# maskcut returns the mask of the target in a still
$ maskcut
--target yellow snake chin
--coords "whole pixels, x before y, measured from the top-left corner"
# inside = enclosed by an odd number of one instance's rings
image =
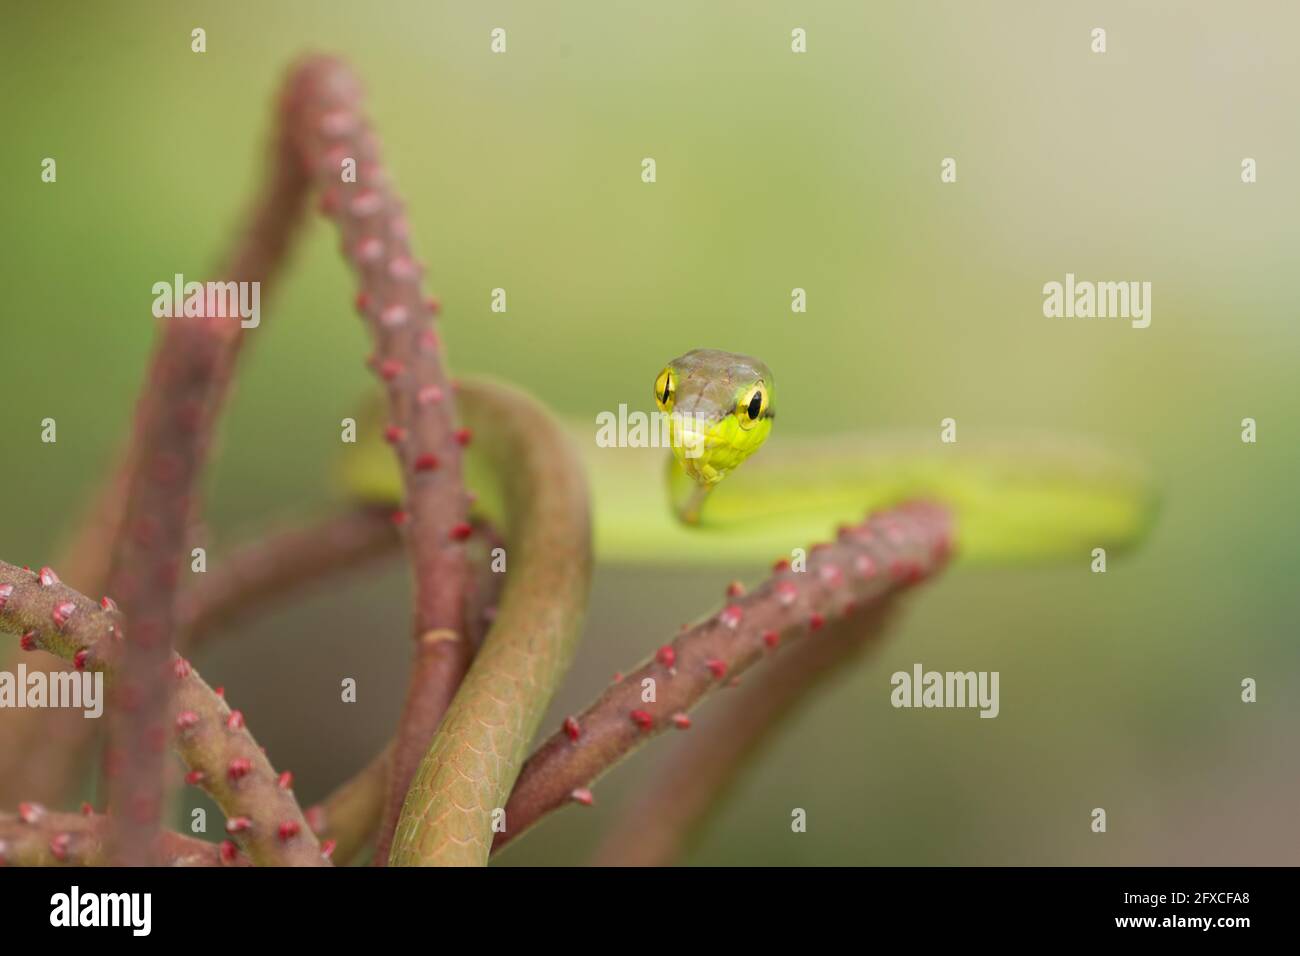
[[[703,432],[693,423],[675,415],[670,418],[670,441],[673,454],[685,473],[701,486],[711,487],[721,481],[760,447],[769,435],[773,423],[767,418],[761,419],[748,428],[743,427],[733,413],[711,423]]]

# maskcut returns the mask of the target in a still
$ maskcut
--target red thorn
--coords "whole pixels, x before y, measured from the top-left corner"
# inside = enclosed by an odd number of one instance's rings
[[[226,831],[231,834],[241,833],[250,829],[252,825],[251,820],[245,816],[238,816],[227,819],[226,826]]]
[[[102,609],[108,612],[117,612],[119,609],[115,601],[111,597],[103,596],[100,603]]]
[[[327,839],[321,843],[321,855],[326,859],[331,859],[337,845],[337,841],[333,839]]]
[[[653,726],[653,716],[646,711],[642,710],[634,710],[630,712],[630,718],[641,730],[646,731],[650,730]]]
[[[224,698],[224,687],[225,686],[221,685],[214,688],[214,694],[219,698]]]
[[[20,648],[24,651],[33,651],[37,649],[37,633],[34,631],[29,631],[22,634],[20,638]]]
[[[410,516],[406,510],[399,509],[394,511],[390,515],[390,520],[393,525],[400,528],[406,525],[409,521]]]
[[[744,585],[738,581],[733,581],[728,584],[726,591],[726,596],[730,598],[736,598],[744,595],[745,591]]]
[[[183,679],[189,677],[192,671],[191,666],[186,659],[177,657],[173,664],[173,670],[174,676],[178,679]]]
[[[671,668],[675,665],[676,659],[676,650],[670,645],[663,645],[656,653],[656,660],[663,666],[667,668]]]
[[[734,629],[739,625],[743,616],[743,611],[741,607],[733,604],[726,607],[719,615],[719,620],[724,626]]]
[[[227,719],[226,724],[227,728],[231,730],[238,730],[244,728],[244,719],[241,710],[233,710]]]
[[[283,822],[279,826],[278,831],[279,839],[283,842],[287,842],[300,834],[301,826],[295,821],[290,820]]]
[[[584,806],[592,806],[594,802],[594,798],[590,789],[586,788],[576,788],[570,792],[570,798],[575,802]]]
[[[13,585],[9,584],[0,585],[0,611],[6,606],[8,600],[12,594],[14,589]]]
[[[20,820],[26,824],[36,824],[45,816],[45,809],[43,805],[35,802],[23,802],[18,805],[18,815]]]
[[[472,430],[468,428],[462,427],[457,430],[454,435],[456,441],[461,447],[466,447],[472,442]]]
[[[808,623],[811,631],[816,631],[822,628],[825,623],[825,617],[819,612],[814,611],[810,615]]]
[[[368,312],[370,301],[368,293],[364,291],[360,291],[355,298],[355,306],[358,312],[364,315]]]
[[[52,612],[52,619],[56,628],[61,629],[64,627],[76,609],[75,604],[69,600],[56,605]]]
[[[347,136],[356,131],[358,124],[357,116],[345,109],[335,109],[322,115],[319,120],[319,129],[322,135],[332,138]]]
[[[252,763],[250,759],[241,757],[232,759],[229,764],[227,770],[227,774],[230,780],[235,781],[240,780],[250,772],[252,768]]]
[[[782,558],[775,561],[772,566],[773,573],[780,573],[790,569],[790,559]]]
[[[402,304],[393,304],[382,310],[379,317],[379,321],[381,325],[387,328],[394,328],[405,324],[409,318],[408,310]]]
[[[778,646],[780,637],[779,632],[775,630],[769,630],[763,633],[764,644],[770,649],[774,649]]]
[[[74,667],[77,671],[84,671],[86,666],[87,660],[89,656],[89,650],[84,648],[77,651],[74,655],[73,661]]]
[[[615,672],[612,678],[612,681],[614,684],[618,684],[622,682],[624,678],[623,672]]]
[[[388,266],[388,273],[393,279],[402,280],[417,278],[422,270],[419,264],[409,257],[405,256],[398,256],[391,260]]]
[[[435,470],[439,464],[437,456],[432,453],[423,453],[416,457],[412,466],[416,472],[422,472]]]
[[[206,778],[206,774],[201,770],[196,769],[188,772],[185,776],[185,783],[192,786],[202,783]]]
[[[819,576],[824,583],[833,588],[838,587],[843,583],[843,573],[839,566],[834,564],[824,564],[819,569]]]
[[[682,730],[686,730],[690,728],[692,724],[691,719],[685,712],[674,715],[672,719],[676,728]]]
[[[442,389],[436,385],[428,385],[419,389],[417,393],[417,401],[421,406],[425,406],[436,403],[442,400],[443,396]]]
[[[223,863],[233,863],[237,859],[239,852],[237,845],[232,840],[223,840],[220,845],[219,850],[220,858]]]
[[[292,772],[288,771],[284,771],[279,775],[277,783],[278,787],[283,790],[288,790],[292,788],[293,780],[294,778]]]
[[[576,719],[572,715],[565,718],[562,727],[564,732],[571,741],[577,741],[581,735],[581,729]]]
[[[466,522],[460,522],[452,526],[450,533],[451,539],[457,541],[463,541],[467,539],[471,536],[473,530],[471,525]]]
[[[55,858],[61,862],[65,861],[67,858],[69,846],[71,842],[71,835],[67,833],[59,833],[50,840],[49,847],[52,854]]]
[[[404,372],[404,367],[401,362],[395,359],[386,359],[379,364],[378,371],[380,377],[386,381],[391,382]]]
[[[353,256],[358,262],[365,263],[376,262],[383,254],[383,242],[377,237],[371,236],[360,239],[353,250]]]
[[[61,583],[59,577],[50,567],[46,566],[41,568],[38,574],[38,578],[39,582],[42,587],[50,587]]]
[[[709,670],[715,679],[721,679],[725,676],[727,669],[725,662],[719,659],[714,658],[706,661],[706,666]]]
[[[352,199],[349,205],[350,211],[354,216],[361,217],[372,216],[383,208],[383,196],[375,190],[365,189],[356,194]]]
[[[80,808],[80,811],[83,816],[92,816],[94,812],[92,804],[87,801],[83,801]]]
[[[405,440],[407,436],[407,430],[399,425],[391,424],[384,429],[384,439],[390,444],[397,444]]]
[[[175,726],[178,731],[185,731],[195,726],[199,721],[199,716],[194,710],[186,710],[178,713],[175,722]]]
[[[776,584],[775,591],[778,601],[783,605],[787,606],[791,604],[797,599],[798,593],[797,587],[791,581],[781,581]]]

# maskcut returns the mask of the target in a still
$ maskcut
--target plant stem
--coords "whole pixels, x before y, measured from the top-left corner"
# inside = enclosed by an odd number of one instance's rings
[[[415,666],[397,734],[381,849],[386,849],[408,781],[466,672],[472,654],[464,616],[468,572],[463,552],[469,504],[461,480],[461,451],[453,395],[432,321],[438,305],[422,294],[419,265],[411,255],[408,226],[380,159],[378,142],[361,111],[360,85],[342,62],[324,57],[307,60],[291,74],[290,122],[299,155],[321,190],[321,210],[336,221],[346,259],[354,266],[360,286],[358,305],[374,340],[373,368],[387,387],[389,418],[386,434],[394,448],[403,477],[406,506],[400,514],[415,583]]]
[[[808,701],[824,681],[843,674],[883,634],[893,613],[893,597],[827,626],[824,637],[797,642],[760,668],[754,680],[746,680],[735,696],[679,742],[663,764],[647,775],[643,786],[605,833],[592,862],[598,866],[668,866],[677,862],[687,846],[721,804],[743,770],[793,712]]]
[[[780,567],[764,585],[735,600],[720,612],[683,631],[671,644],[606,690],[603,695],[535,751],[524,766],[506,808],[507,830],[497,835],[494,848],[500,848],[557,808],[588,796],[584,788],[651,737],[672,726],[706,695],[726,685],[770,652],[771,644],[815,633],[829,620],[875,605],[935,572],[948,558],[951,527],[949,513],[940,506],[916,502],[870,517],[858,526],[842,528],[837,541],[810,549],[805,572]],[[655,688],[654,700],[647,701],[644,696],[647,685]]]
[[[18,814],[0,814],[0,865],[35,866],[100,866],[109,863],[106,843],[110,826],[109,818],[103,815],[48,812],[38,804],[23,804]],[[223,859],[220,845],[169,831],[162,831],[158,857],[166,866],[250,866],[247,856],[238,853],[230,859]]]
[[[291,779],[277,774],[247,729],[242,714],[231,710],[223,697],[214,692],[183,658],[172,655],[166,675],[159,675],[174,691],[174,712],[165,719],[163,734],[152,737],[149,744],[162,752],[170,738],[190,772],[190,781],[210,794],[227,816],[227,830],[255,862],[262,865],[328,865],[292,793]],[[0,631],[22,635],[24,646],[54,654],[86,671],[101,671],[112,680],[122,648],[123,617],[114,607],[105,608],[58,581],[0,561]],[[152,859],[160,846],[155,838],[144,851]],[[114,692],[120,696],[124,691],[119,679]],[[109,767],[110,780],[117,767]]]

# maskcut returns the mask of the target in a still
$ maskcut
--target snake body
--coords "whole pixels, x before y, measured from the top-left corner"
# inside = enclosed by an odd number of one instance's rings
[[[475,488],[499,515],[506,543],[506,582],[494,624],[445,716],[406,796],[389,856],[392,865],[483,865],[491,849],[494,812],[503,807],[541,718],[575,650],[586,605],[592,562],[587,483],[578,458],[562,430],[537,402],[509,386],[474,380],[461,382],[457,400],[462,420],[474,432]]]

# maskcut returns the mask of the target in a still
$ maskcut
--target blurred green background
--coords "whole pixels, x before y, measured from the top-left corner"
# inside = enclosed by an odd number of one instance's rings
[[[959,422],[963,429],[1024,426],[1090,436],[1149,464],[1163,494],[1161,518],[1144,548],[1097,576],[1087,568],[955,571],[919,593],[882,651],[788,723],[689,860],[698,863],[1297,863],[1297,648],[1297,295],[1299,12],[1291,3],[651,3],[249,2],[5,3],[0,43],[4,199],[0,355],[6,374],[0,556],[35,566],[53,559],[125,432],[153,335],[150,285],[177,272],[200,278],[217,262],[259,179],[275,93],[287,65],[305,50],[339,52],[356,67],[445,317],[441,328],[454,369],[508,377],[576,421],[645,398],[662,361],[695,346],[763,355],[780,380],[780,437]],[[215,553],[265,527],[319,511],[339,496],[329,477],[342,419],[372,383],[361,361],[369,349],[331,228],[315,219],[247,354],[207,492]],[[394,566],[269,617],[199,661],[211,683],[225,683],[277,765],[292,767],[309,801],[349,775],[392,730],[408,662],[406,573]],[[732,576],[755,580],[767,554],[754,567],[690,573],[608,566],[598,571],[585,645],[552,713],[577,709],[608,679],[716,602]],[[665,738],[603,781],[593,811],[564,811],[502,857],[502,863],[579,863],[593,848],[601,825],[673,747]],[[1001,717],[890,708],[888,674],[919,661],[929,668],[1001,671]],[[1153,282],[1152,326],[1044,319],[1040,288],[1070,270],[1082,278]],[[338,703],[340,676],[359,678],[359,703]],[[489,30],[507,28],[508,54],[489,53]],[[957,158],[959,182],[940,185],[939,161]],[[1259,444],[1241,444],[1239,421],[1258,419]],[[792,287],[808,289],[808,314],[790,314]],[[1106,807],[1110,832],[1091,834],[1089,811]],[[508,289],[508,314],[489,311],[490,289]],[[1108,29],[1108,53],[1089,52],[1092,27]],[[1239,182],[1244,156],[1258,159],[1259,183]],[[1239,702],[1245,676],[1259,680],[1259,703]],[[58,420],[58,444],[39,442],[42,418]],[[789,52],[794,26],[808,30],[808,54]],[[789,832],[794,806],[809,811],[808,833]],[[644,156],[658,160],[658,183],[639,181]],[[45,156],[58,160],[58,184],[39,181]],[[207,29],[207,53],[189,52],[193,27]]]

